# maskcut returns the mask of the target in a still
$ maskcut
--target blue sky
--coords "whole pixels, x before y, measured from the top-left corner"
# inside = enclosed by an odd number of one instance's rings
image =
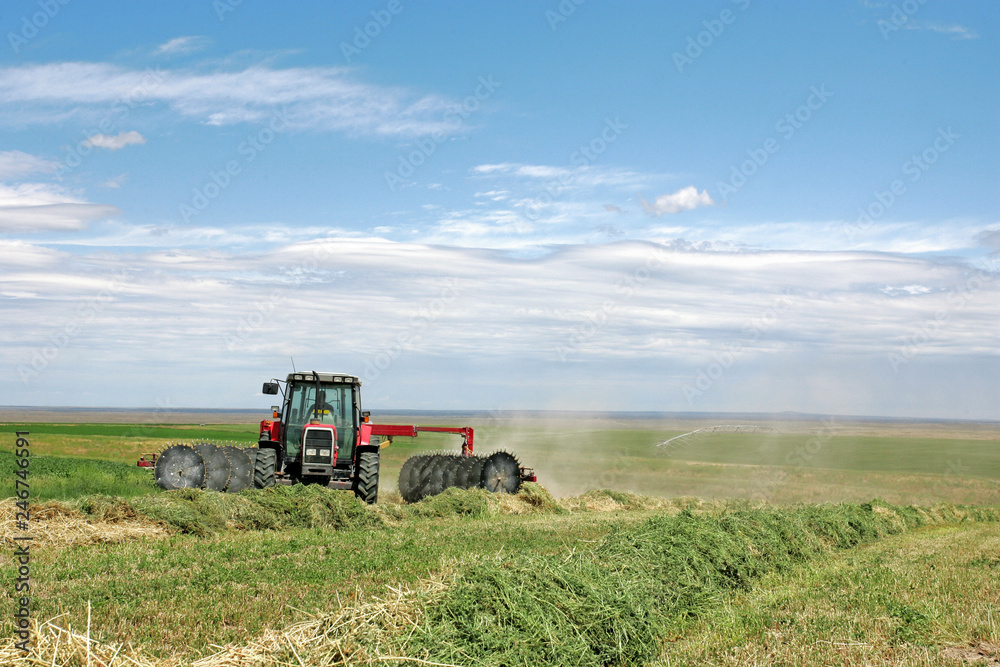
[[[1000,7],[991,2],[829,2],[606,3],[594,1],[475,3],[413,2],[297,3],[293,6],[234,0],[104,4],[7,2],[0,24],[0,308],[3,312],[0,405],[264,407],[259,382],[297,367],[357,373],[372,408],[768,411],[1000,419],[998,250],[1000,246],[998,34]]]

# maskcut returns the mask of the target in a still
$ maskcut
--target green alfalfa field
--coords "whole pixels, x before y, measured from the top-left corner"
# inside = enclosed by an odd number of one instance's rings
[[[436,422],[476,426],[477,450],[509,449],[540,476],[515,498],[458,490],[407,507],[393,491],[399,467],[411,453],[455,447],[446,435],[397,440],[383,451],[381,502],[374,508],[358,504],[350,493],[299,486],[229,495],[192,491],[163,493],[135,463],[138,456],[174,442],[208,439],[253,443],[256,424],[9,423],[0,427],[0,472],[12,481],[14,430],[29,430],[32,445],[33,615],[39,627],[33,664],[85,664],[89,610],[90,664],[373,664],[512,665],[526,664],[898,664],[959,665],[1000,651],[1000,462],[996,424],[876,424],[838,420],[773,423],[774,433],[716,433],[688,438],[680,449],[653,445],[707,423],[541,416]],[[12,553],[13,503],[6,501],[4,547]],[[428,419],[386,417],[384,422],[428,424]],[[3,581],[15,580],[14,564],[3,560]],[[13,584],[4,587],[4,604],[12,609]],[[20,659],[9,645],[0,661]],[[4,617],[4,637],[12,636],[12,621]]]

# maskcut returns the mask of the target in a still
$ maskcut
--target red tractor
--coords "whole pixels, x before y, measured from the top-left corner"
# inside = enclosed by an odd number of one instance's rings
[[[218,446],[207,442],[191,445],[178,444],[147,460],[145,454],[137,465],[153,468],[157,483],[164,489],[197,488],[234,492],[253,487],[266,489],[277,482],[315,484],[349,490],[366,503],[377,502],[382,437],[390,443],[395,436],[415,437],[419,432],[455,433],[463,437],[460,453],[415,456],[405,461],[399,479],[399,492],[408,503],[443,491],[447,487],[484,488],[493,492],[515,493],[524,481],[535,481],[534,471],[520,466],[515,456],[501,451],[484,458],[473,455],[474,433],[472,427],[429,427],[371,424],[368,412],[361,411],[360,380],[353,375],[313,372],[291,372],[284,382],[274,379],[263,384],[263,394],[282,395],[282,403],[271,408],[271,419],[261,421],[257,447]]]

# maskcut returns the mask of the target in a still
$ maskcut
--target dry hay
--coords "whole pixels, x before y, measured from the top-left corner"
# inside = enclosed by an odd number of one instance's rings
[[[85,631],[75,630],[67,623],[65,628],[59,621],[64,614],[41,624],[31,619],[29,650],[27,654],[16,646],[17,638],[10,638],[0,645],[0,664],[13,667],[45,665],[52,667],[163,667],[147,656],[121,644],[105,643],[92,638],[89,626]]]
[[[579,496],[560,498],[557,502],[560,507],[571,512],[601,512],[647,510],[663,511],[668,514],[675,514],[686,509],[694,511],[701,510],[707,511],[723,509],[727,503],[723,501],[705,501],[698,498],[685,496],[671,498],[655,497],[605,489],[590,490]]]
[[[75,509],[56,501],[50,501],[41,505],[30,505],[29,517],[30,533],[32,539],[31,546],[51,547],[64,547],[89,544],[117,543],[144,537],[163,537],[169,533],[163,525],[134,515],[110,516],[100,519],[87,518]],[[17,528],[17,507],[13,498],[0,501],[0,538],[5,548],[12,549],[17,542],[14,537],[26,534]]]
[[[429,663],[419,658],[393,655],[393,646],[400,646],[400,641],[422,627],[426,607],[442,595],[455,574],[449,567],[449,573],[421,581],[417,587],[387,586],[387,594],[364,601],[338,599],[336,611],[316,615],[282,630],[267,630],[257,639],[247,644],[211,645],[216,652],[196,660],[173,657],[158,659],[123,644],[101,642],[93,638],[89,628],[84,632],[61,626],[59,617],[41,624],[32,621],[30,652],[26,654],[16,647],[17,638],[10,638],[0,646],[0,664],[14,667],[42,665],[53,667],[178,667],[218,667],[322,665],[383,665],[389,663]]]
[[[400,638],[412,635],[424,622],[424,612],[429,602],[439,597],[447,587],[444,578],[423,580],[417,588],[387,586],[388,593],[382,597],[374,597],[367,601],[345,601],[338,599],[338,609],[330,613],[321,614],[295,624],[283,630],[268,630],[258,640],[246,645],[226,645],[213,654],[193,662],[191,667],[241,667],[247,665],[336,665],[383,664],[387,662],[422,662],[419,658],[392,656],[394,646],[398,646]]]

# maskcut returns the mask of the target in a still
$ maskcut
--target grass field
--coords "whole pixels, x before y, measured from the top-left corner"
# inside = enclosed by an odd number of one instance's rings
[[[770,434],[730,433],[691,438],[691,445],[664,453],[653,444],[698,427],[697,423],[515,420],[475,422],[478,451],[507,448],[535,467],[542,485],[563,499],[557,505],[544,491],[508,502],[466,492],[404,507],[393,492],[398,468],[411,453],[455,446],[445,435],[400,439],[383,450],[382,502],[375,508],[360,506],[348,492],[286,490],[266,496],[160,492],[134,460],[171,442],[210,438],[252,442],[257,425],[103,424],[36,423],[0,425],[0,438],[13,442],[13,430],[31,431],[33,497],[54,500],[35,513],[40,536],[33,555],[35,618],[82,630],[90,606],[93,635],[137,660],[160,665],[189,664],[224,649],[234,665],[254,651],[269,657],[258,664],[298,664],[284,637],[305,653],[305,664],[325,664],[304,637],[325,626],[329,638],[343,632],[354,658],[375,665],[379,646],[441,664],[522,664],[513,648],[474,653],[491,641],[539,648],[531,664],[597,664],[898,664],[959,665],[998,646],[1000,526],[989,512],[906,509],[944,502],[1000,507],[999,433],[988,426],[789,423]],[[600,617],[651,639],[638,653],[592,651],[593,646],[634,641],[587,631],[557,640],[566,627],[592,627]],[[665,621],[655,610],[668,606],[652,593],[658,581],[681,582],[691,567],[711,573],[683,593],[687,601]],[[0,475],[10,480],[14,456],[0,449]],[[59,664],[86,664],[65,645]],[[14,565],[5,560],[0,579],[13,581]],[[5,548],[11,548],[12,516],[3,529]],[[522,619],[502,610],[535,609]],[[865,505],[876,496],[897,506]],[[400,636],[401,618],[416,624]],[[394,423],[429,423],[409,416]],[[331,615],[355,620],[337,626]],[[558,623],[545,609],[561,609]]]

